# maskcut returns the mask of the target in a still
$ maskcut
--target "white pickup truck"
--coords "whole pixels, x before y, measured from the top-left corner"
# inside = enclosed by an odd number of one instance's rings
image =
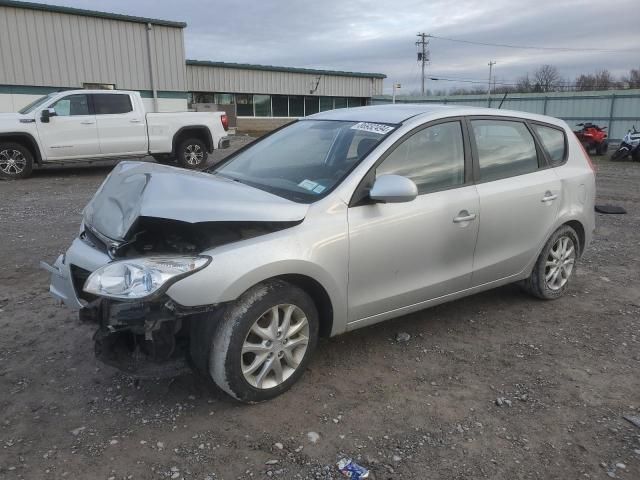
[[[227,148],[229,141],[226,132],[228,126],[225,112],[146,113],[140,94],[133,91],[99,90],[69,90],[50,94],[35,101],[18,112],[0,114],[0,178],[24,178],[29,176],[34,166],[52,161],[78,159],[99,159],[131,157],[151,155],[160,163],[176,162],[186,168],[198,168],[204,166],[208,154],[218,148]]]

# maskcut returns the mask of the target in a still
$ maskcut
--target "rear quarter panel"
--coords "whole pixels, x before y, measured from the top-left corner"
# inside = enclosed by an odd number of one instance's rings
[[[172,151],[174,135],[181,129],[185,127],[196,126],[203,126],[209,129],[211,133],[214,148],[217,148],[219,139],[226,135],[220,119],[223,112],[179,112],[175,113],[146,113],[147,128],[149,139],[149,149],[150,153],[168,153]]]

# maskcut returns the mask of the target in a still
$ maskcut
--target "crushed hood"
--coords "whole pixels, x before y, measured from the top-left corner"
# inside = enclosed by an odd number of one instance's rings
[[[84,222],[95,230],[116,241],[125,239],[129,230],[139,217],[148,217],[170,219],[189,223],[210,222],[290,222],[301,221],[305,216],[309,206],[294,202],[258,189],[214,175],[146,162],[120,162],[100,187],[84,211]]]

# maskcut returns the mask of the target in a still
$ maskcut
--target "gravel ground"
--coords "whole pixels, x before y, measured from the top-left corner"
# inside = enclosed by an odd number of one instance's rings
[[[535,300],[511,285],[322,342],[303,379],[288,393],[267,403],[251,406],[238,405],[193,373],[170,379],[137,381],[95,361],[92,349],[93,326],[79,323],[73,311],[55,305],[47,292],[48,276],[38,268],[38,260],[53,261],[77,233],[82,209],[111,167],[40,169],[28,181],[0,182],[0,466],[0,479],[160,479],[339,478],[334,462],[342,456],[353,456],[379,479],[529,479],[640,478],[640,429],[624,419],[624,415],[640,416],[640,164],[599,161],[598,202],[623,205],[628,215],[598,216],[595,242],[584,257],[568,296],[552,303]]]

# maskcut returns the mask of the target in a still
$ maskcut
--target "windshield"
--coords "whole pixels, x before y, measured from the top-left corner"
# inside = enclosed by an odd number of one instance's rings
[[[394,130],[394,126],[374,123],[316,120],[301,120],[255,143],[220,166],[214,167],[213,172],[224,177],[262,189],[291,200],[299,202],[310,203],[325,195],[341,182],[344,177],[387,135]]]
[[[57,94],[55,93],[51,93],[51,94],[41,97],[27,105],[20,110],[19,111],[20,114],[26,114],[31,112],[38,108],[40,106],[44,104],[55,95]]]

